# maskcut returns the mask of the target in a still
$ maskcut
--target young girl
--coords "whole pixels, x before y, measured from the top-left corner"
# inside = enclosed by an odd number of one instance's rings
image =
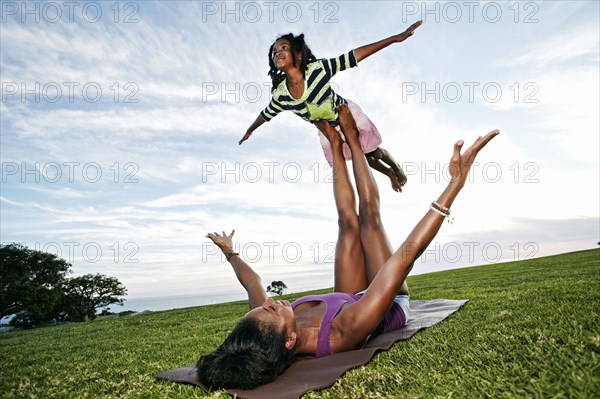
[[[331,89],[329,81],[338,72],[355,66],[364,59],[391,44],[404,41],[413,34],[415,29],[421,25],[423,21],[418,21],[401,34],[395,35],[374,43],[360,47],[336,58],[317,60],[305,42],[303,33],[296,37],[292,33],[279,37],[269,49],[270,76],[273,84],[272,90],[273,96],[271,101],[247,130],[239,144],[248,139],[257,128],[283,111],[289,110],[307,121],[326,120],[339,131],[336,106],[347,103],[359,129],[361,147],[371,167],[388,176],[395,191],[400,192],[407,179],[401,168],[388,151],[379,147],[382,141],[378,130],[357,104],[340,96]],[[329,143],[323,134],[319,131],[320,140],[326,159],[332,165],[332,152]],[[351,151],[345,143],[342,149],[346,160],[351,159]]]

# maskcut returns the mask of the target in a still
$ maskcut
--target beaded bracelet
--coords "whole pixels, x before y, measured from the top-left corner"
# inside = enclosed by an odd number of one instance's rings
[[[446,213],[439,209],[435,207],[434,208],[433,202],[430,206],[430,209],[434,211],[444,217],[448,217],[449,215],[449,213]]]
[[[450,209],[444,206],[443,206],[436,201],[433,201],[432,204],[433,205],[437,207],[441,210],[445,212],[449,215],[451,213]]]
[[[232,256],[237,255],[239,256],[239,253],[235,252],[229,252],[225,254],[227,262],[228,261],[229,261]]]
[[[433,201],[430,206],[430,209],[434,211],[439,214],[445,218],[448,218],[448,222],[452,224],[454,220],[454,217],[450,217],[451,212],[449,208],[443,206],[436,201]],[[437,208],[439,207],[440,209]]]

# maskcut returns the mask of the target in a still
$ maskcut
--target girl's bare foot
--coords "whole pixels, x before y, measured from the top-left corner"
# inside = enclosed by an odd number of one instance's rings
[[[386,166],[378,159],[369,153],[370,154],[365,154],[367,160],[371,168],[376,170],[387,176],[390,180],[392,185],[392,189],[396,192],[402,192],[402,185],[396,176],[395,172],[391,168]]]
[[[398,180],[400,185],[403,186],[407,183],[407,178],[405,174],[399,164],[395,163],[395,160],[394,163],[390,166],[394,174]]]
[[[395,173],[392,168],[388,168],[388,172],[386,173],[390,179],[392,186],[393,190],[397,192],[402,192],[402,188],[404,184],[399,181],[396,174]]]
[[[405,185],[407,181],[407,177],[400,166],[389,152],[380,146],[379,148],[369,154],[373,156],[373,157],[388,165],[394,173],[396,178],[401,186]]]

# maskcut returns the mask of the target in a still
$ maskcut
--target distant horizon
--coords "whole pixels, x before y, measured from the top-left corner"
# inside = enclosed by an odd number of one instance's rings
[[[226,302],[212,302],[200,303],[197,305],[184,306],[187,307],[200,306],[213,304],[233,302],[247,299],[245,291],[240,287],[239,289],[223,292],[217,292],[210,294],[192,293],[186,294],[158,296],[125,298],[126,300],[124,307],[116,305],[109,305],[116,308],[110,310],[114,313],[129,310],[127,307],[127,300],[131,299],[135,301],[144,300],[171,299],[197,299],[201,298],[212,299],[211,295],[219,297],[240,297],[240,299],[227,300]],[[461,266],[453,268],[447,268],[423,272],[419,272],[413,269],[408,277],[419,275],[424,275],[455,270],[467,268],[489,266],[518,261],[527,260],[526,258],[519,260],[510,260],[494,263]],[[293,289],[286,289],[283,295],[288,295],[318,290],[333,288],[333,280],[331,284],[323,286],[309,287],[304,288],[300,287]],[[588,248],[583,249],[530,258],[528,259],[535,259],[591,250],[600,249],[600,248]],[[152,309],[144,309],[138,311],[148,310]],[[181,309],[179,307],[171,309]]]

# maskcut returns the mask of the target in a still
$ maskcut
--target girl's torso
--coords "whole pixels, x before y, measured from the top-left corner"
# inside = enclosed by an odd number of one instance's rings
[[[287,77],[275,88],[271,102],[260,114],[266,122],[281,112],[288,110],[293,112],[306,121],[311,122],[318,119],[336,122],[338,117],[336,109],[338,105],[348,103],[345,99],[337,94],[331,87],[330,78],[338,72],[357,65],[354,52],[350,52],[331,59],[323,59],[309,63],[305,72],[303,81],[298,80],[292,85],[288,85]]]
[[[286,84],[286,87],[288,91],[292,98],[296,100],[300,100],[303,96],[306,91],[306,80],[302,79],[302,80],[298,82],[293,84],[287,79],[285,80]]]

